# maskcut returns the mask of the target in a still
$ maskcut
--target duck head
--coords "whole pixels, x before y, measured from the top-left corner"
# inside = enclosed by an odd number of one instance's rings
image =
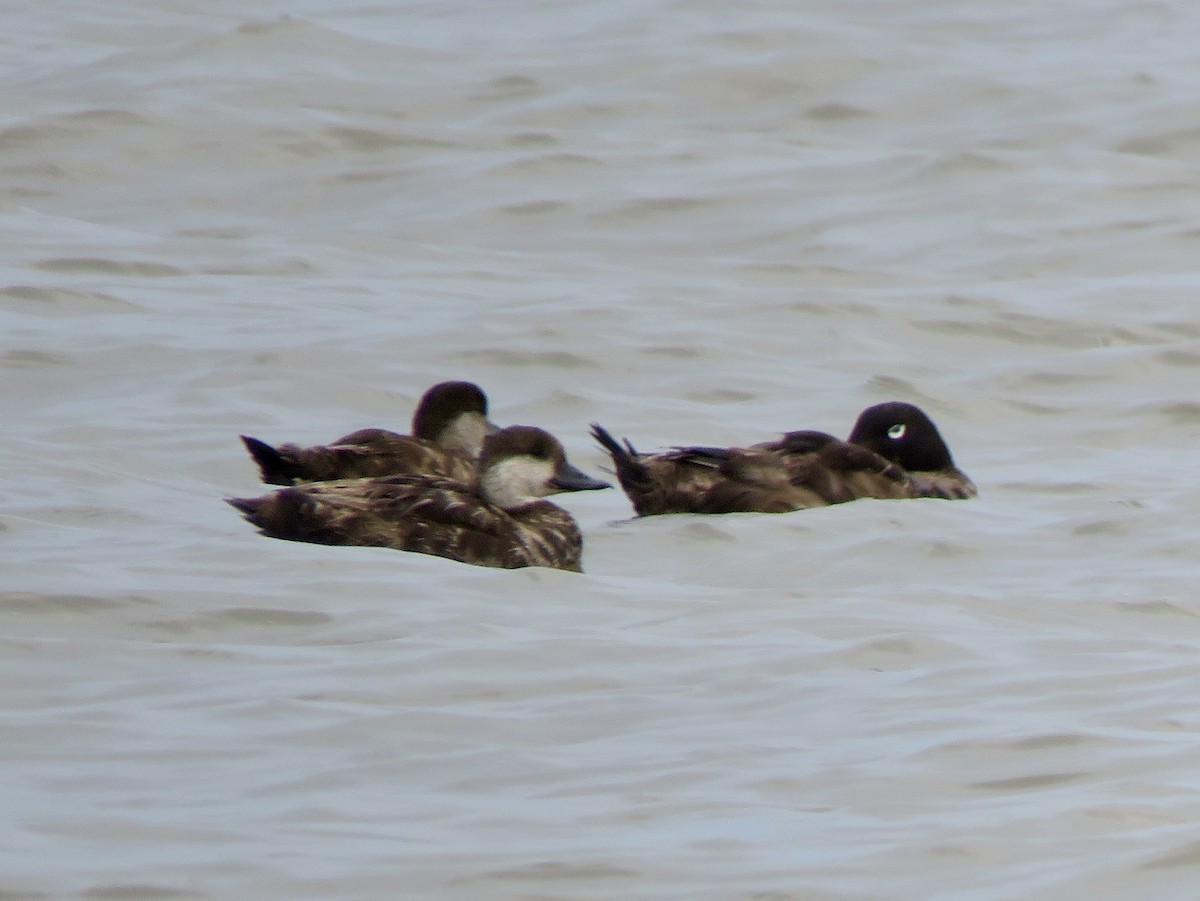
[[[592,478],[569,463],[561,443],[553,436],[541,429],[527,426],[513,426],[497,431],[485,438],[479,464],[478,484],[481,494],[491,503],[503,509],[512,509],[526,505],[552,494],[569,491],[594,490],[610,487],[608,483]]]
[[[905,402],[887,402],[867,408],[860,414],[848,439],[852,443],[868,448],[909,471],[936,471],[952,468],[954,464],[949,450],[933,422],[920,408]]]
[[[483,390],[473,383],[460,381],[449,381],[435,384],[423,395],[415,411],[412,424],[412,435],[430,441],[445,449],[462,451],[472,456],[478,455],[485,438],[499,430],[488,418],[488,402]]]

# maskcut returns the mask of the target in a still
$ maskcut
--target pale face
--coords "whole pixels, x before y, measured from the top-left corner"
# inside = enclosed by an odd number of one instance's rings
[[[476,412],[466,412],[457,417],[442,436],[441,445],[450,449],[462,451],[473,456],[478,454],[485,437],[492,432],[492,428],[486,417]]]
[[[489,502],[503,509],[514,509],[534,502],[559,490],[551,483],[556,474],[553,461],[527,456],[514,456],[497,461],[487,468],[480,480],[481,491]]]

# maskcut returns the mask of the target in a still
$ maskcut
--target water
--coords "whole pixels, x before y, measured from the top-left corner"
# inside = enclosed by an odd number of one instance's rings
[[[7,898],[868,899],[1193,898],[1200,858],[1195,691],[1200,630],[1195,540],[1200,504],[1192,463],[1200,423],[1196,108],[1200,11],[1181,2],[749,4],[585,2],[352,6],[321,1],[258,4],[85,1],[1,12],[5,101],[0,127],[0,412],[3,416],[0,895]],[[596,472],[606,461],[586,436],[593,420],[645,447],[753,442],[796,427],[847,433],[860,408],[889,398],[916,401],[934,417],[981,496],[969,502],[864,502],[784,516],[664,517],[637,522],[619,491],[564,498],[586,531],[585,574],[486,570],[386,550],[305,546],[259,538],[220,499],[256,489],[237,434],[316,443],[365,425],[404,427],[423,389],[443,378],[475,379],[490,393],[495,421],[551,428],[577,464]]]

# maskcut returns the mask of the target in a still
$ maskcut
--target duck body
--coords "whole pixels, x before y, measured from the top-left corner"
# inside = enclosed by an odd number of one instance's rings
[[[344,436],[327,445],[302,446],[290,443],[274,446],[244,434],[240,439],[259,468],[264,483],[279,485],[395,475],[429,475],[470,482],[474,474],[477,458],[485,437],[498,429],[487,417],[487,398],[478,386],[467,382],[443,382],[431,387],[422,398],[414,414],[411,436],[376,428],[361,429]]]
[[[541,566],[574,571],[581,570],[582,536],[572,515],[543,497],[553,493],[609,487],[569,465],[557,440],[541,430],[517,425],[487,438],[474,480],[466,482],[434,476],[392,476],[323,482],[287,487],[259,498],[232,498],[227,501],[265,535],[288,540],[331,545],[377,546],[444,557],[469,564],[507,568]]]
[[[746,447],[679,447],[660,454],[640,455],[629,446],[621,447],[600,426],[593,426],[593,435],[611,454],[620,484],[640,516],[675,513],[785,512],[840,503],[860,497],[912,497],[907,478],[901,469],[874,453],[820,432],[792,432],[779,440]]]
[[[919,409],[907,404],[886,404],[864,410],[848,442],[819,431],[790,431],[777,440],[744,447],[678,447],[659,454],[639,454],[628,441],[622,446],[603,428],[595,424],[591,434],[612,458],[618,479],[638,514],[762,512],[777,513],[847,502],[858,498],[971,497],[976,488],[953,464],[936,428]],[[932,469],[908,470],[905,459]],[[899,437],[886,438],[889,428]]]

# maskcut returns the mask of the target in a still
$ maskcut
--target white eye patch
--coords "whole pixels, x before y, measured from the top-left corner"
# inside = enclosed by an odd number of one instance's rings
[[[907,428],[906,424],[902,423],[894,424],[888,429],[886,434],[890,439],[899,440],[905,435]]]

